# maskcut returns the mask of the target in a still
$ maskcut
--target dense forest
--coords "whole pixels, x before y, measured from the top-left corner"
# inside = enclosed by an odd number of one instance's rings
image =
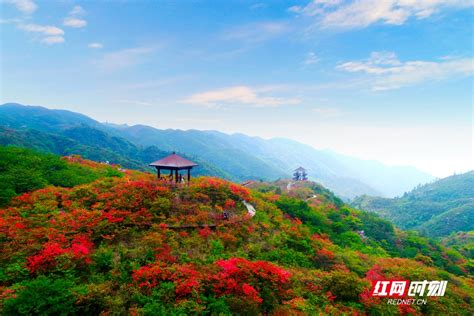
[[[356,199],[352,202],[352,206],[375,212],[388,219],[403,229],[413,229],[429,236],[438,237],[446,236],[454,232],[463,231],[470,231],[474,230],[474,170],[466,173],[455,175],[424,185],[420,186],[398,198],[391,199],[367,196],[362,196]]]
[[[442,244],[413,232],[401,231],[377,215],[352,208],[324,187],[314,182],[301,182],[288,187],[288,181],[254,182],[245,187],[219,178],[209,177],[194,177],[189,185],[178,185],[157,179],[154,175],[93,162],[78,157],[61,158],[13,148],[2,148],[2,154],[8,161],[7,166],[17,166],[36,173],[30,185],[26,176],[22,187],[11,187],[11,195],[16,195],[0,212],[0,307],[2,315],[37,314],[125,314],[148,315],[197,314],[309,314],[341,315],[346,314],[474,314],[472,302],[474,265],[464,249]],[[372,282],[383,279],[416,280],[448,280],[446,296],[428,300],[426,305],[387,305],[384,299],[370,296]],[[1,175],[9,179],[16,171],[11,167],[2,166]],[[245,204],[251,204],[257,212],[252,217]]]
[[[108,162],[128,168],[138,169],[144,171],[149,171],[153,170],[147,165],[160,157],[166,156],[171,153],[159,149],[155,146],[145,147],[133,144],[123,138],[111,136],[107,132],[84,125],[69,128],[60,133],[45,132],[32,129],[13,129],[0,126],[0,145],[7,146],[15,146],[28,148],[46,153],[51,153],[63,156],[78,154],[85,158],[97,161]],[[229,178],[228,174],[224,173],[216,167],[196,157],[187,157],[196,161],[199,165],[195,170],[196,174],[201,175],[209,175]]]
[[[49,185],[64,187],[72,187],[77,185],[91,182],[100,178],[109,177],[122,177],[123,173],[112,167],[105,164],[100,165],[96,168],[88,168],[86,164],[74,163],[75,157],[62,158],[51,154],[41,154],[24,148],[6,147],[0,146],[0,206],[7,204],[13,197],[23,193],[33,191]]]

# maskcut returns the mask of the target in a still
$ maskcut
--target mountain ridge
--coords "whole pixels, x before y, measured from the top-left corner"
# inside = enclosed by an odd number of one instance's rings
[[[355,199],[351,204],[355,207],[374,212],[391,221],[403,229],[414,229],[430,236],[439,237],[448,235],[453,232],[474,230],[474,171],[468,171],[468,172],[447,177],[418,187],[400,197],[392,199],[367,196],[362,196]]]
[[[326,152],[298,142],[283,138],[264,139],[256,136],[250,136],[240,133],[228,134],[217,131],[185,130],[175,129],[160,129],[140,124],[130,126],[99,122],[79,113],[78,120],[74,122],[75,112],[64,110],[51,110],[44,107],[15,104],[0,105],[0,124],[12,129],[35,129],[63,136],[70,137],[77,125],[85,125],[108,134],[112,140],[116,137],[126,140],[136,146],[145,148],[153,146],[164,152],[176,151],[187,154],[207,163],[220,175],[235,181],[244,181],[250,179],[272,180],[290,177],[293,169],[301,165],[308,169],[310,179],[320,182],[341,196],[349,199],[363,194],[387,196],[393,196],[408,191],[417,184],[426,182],[433,177],[425,173],[411,170],[397,174],[387,171],[384,181],[377,181],[377,175],[363,177],[357,170],[360,165],[373,163],[355,159],[350,163]],[[386,183],[399,183],[398,188],[389,187]],[[414,172],[418,174],[416,180],[410,179],[410,174]],[[391,168],[379,163],[378,168],[386,170]],[[82,144],[87,143],[88,139],[82,139]],[[76,140],[80,135],[75,134]]]

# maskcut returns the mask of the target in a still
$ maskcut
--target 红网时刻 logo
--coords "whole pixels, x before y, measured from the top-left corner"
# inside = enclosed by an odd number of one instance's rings
[[[444,280],[438,281],[430,281],[426,280],[420,281],[396,280],[380,280],[374,282],[372,288],[371,295],[375,297],[384,297],[389,298],[386,303],[395,305],[404,304],[426,304],[427,300],[424,297],[437,297],[444,296],[448,282]]]

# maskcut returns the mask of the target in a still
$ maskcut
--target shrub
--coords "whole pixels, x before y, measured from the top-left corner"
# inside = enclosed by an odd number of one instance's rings
[[[34,280],[22,283],[22,287],[17,293],[16,297],[6,300],[4,304],[3,315],[66,315],[73,314],[75,310],[75,298],[71,291],[73,284],[71,281],[64,279],[53,280],[43,276],[41,276]]]

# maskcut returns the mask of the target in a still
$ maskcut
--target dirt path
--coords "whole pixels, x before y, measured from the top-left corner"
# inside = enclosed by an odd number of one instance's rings
[[[305,201],[309,201],[310,200],[319,197],[316,195],[312,195],[312,196],[306,199]]]
[[[248,214],[252,217],[256,214],[256,210],[255,209],[251,204],[244,200],[242,200],[243,203],[246,207],[248,211]]]
[[[287,185],[286,189],[288,190],[286,191],[290,191],[292,186],[294,183],[290,181]]]

